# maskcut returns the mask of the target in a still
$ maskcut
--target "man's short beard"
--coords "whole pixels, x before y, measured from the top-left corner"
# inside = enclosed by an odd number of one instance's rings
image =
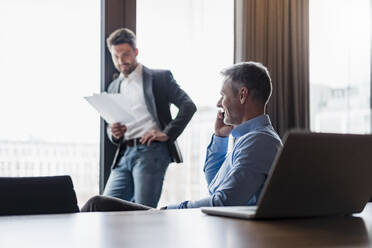
[[[137,62],[133,64],[128,68],[130,69],[126,71],[124,70],[121,72],[123,73],[127,75],[128,75],[135,70],[138,64]]]
[[[138,64],[136,61],[135,63],[130,66],[129,68],[129,72],[126,74],[129,74],[133,72],[136,68]]]

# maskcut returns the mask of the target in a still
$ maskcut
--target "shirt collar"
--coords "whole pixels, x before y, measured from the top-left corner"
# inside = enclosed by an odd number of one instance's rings
[[[125,79],[130,81],[131,80],[136,79],[134,78],[139,78],[142,74],[142,64],[138,63],[137,66],[134,71],[133,71],[129,74],[127,78],[126,79],[123,73],[120,73],[119,80],[120,78],[120,82],[121,81]]]
[[[269,116],[265,114],[263,114],[247,121],[235,127],[232,131],[232,135],[234,138],[238,138],[249,132],[256,130],[265,126],[271,125],[271,122]]]

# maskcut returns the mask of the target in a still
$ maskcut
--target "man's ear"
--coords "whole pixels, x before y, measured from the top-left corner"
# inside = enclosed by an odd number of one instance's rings
[[[242,87],[240,90],[239,95],[240,99],[239,99],[241,104],[244,104],[247,100],[249,95],[249,91],[246,87]]]
[[[111,55],[112,53],[112,48],[111,50],[112,46],[112,44],[111,46],[107,46],[107,47],[109,51]]]

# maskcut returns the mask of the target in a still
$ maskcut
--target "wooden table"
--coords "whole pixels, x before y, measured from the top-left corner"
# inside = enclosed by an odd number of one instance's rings
[[[317,247],[332,246],[355,247],[367,247],[372,246],[371,238],[372,232],[372,204],[368,204],[365,210],[360,214],[350,217],[265,221],[244,220],[210,216],[201,213],[199,209],[185,210],[150,211],[96,213],[89,213],[0,217],[0,248],[37,247],[64,247],[68,248],[73,247],[118,247],[122,248],[133,247],[139,248],[144,247],[160,247],[164,248],[193,247],[209,248],[228,247],[236,248],[243,247]]]

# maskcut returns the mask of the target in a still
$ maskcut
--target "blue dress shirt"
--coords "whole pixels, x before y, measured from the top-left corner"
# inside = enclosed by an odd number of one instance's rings
[[[232,135],[235,139],[235,143],[231,152],[227,155],[228,143],[228,137],[220,137],[213,135],[211,142],[208,147],[204,169],[210,195],[209,197],[195,201],[186,201],[176,205],[169,205],[167,209],[188,208],[196,208],[204,206],[226,206],[255,205],[261,192],[263,186],[275,157],[278,150],[282,145],[281,139],[275,131],[272,126],[268,115],[261,115],[235,127],[232,131]]]

